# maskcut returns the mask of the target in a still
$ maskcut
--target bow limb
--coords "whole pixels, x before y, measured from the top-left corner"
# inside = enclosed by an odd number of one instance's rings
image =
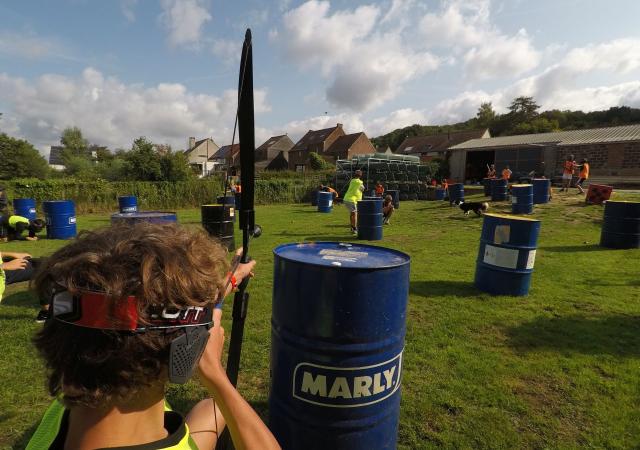
[[[240,151],[241,189],[241,208],[239,212],[239,226],[242,231],[243,251],[239,263],[246,263],[250,260],[249,255],[249,241],[255,227],[254,194],[254,164],[255,140],[253,81],[252,46],[251,31],[247,30],[243,47],[240,67],[238,97],[238,127]],[[237,383],[245,320],[248,306],[249,295],[246,291],[249,280],[249,276],[242,280],[234,297],[232,330],[231,334],[227,364],[227,374],[234,387]]]

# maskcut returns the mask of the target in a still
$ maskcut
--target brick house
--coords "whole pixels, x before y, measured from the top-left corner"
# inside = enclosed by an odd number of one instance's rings
[[[546,177],[553,177],[561,174],[563,162],[568,154],[573,154],[579,162],[583,157],[589,160],[592,181],[606,183],[640,183],[640,124],[614,127],[565,131],[525,135],[509,136],[471,140],[450,148],[451,177],[461,180],[468,172],[469,161],[478,160],[475,156],[481,154],[495,162],[498,172],[507,165],[518,175],[541,167],[543,162]]]
[[[309,165],[309,153],[315,152],[322,156],[330,156],[326,152],[339,137],[345,135],[342,124],[338,123],[335,127],[318,130],[309,130],[289,151],[289,170],[303,171],[307,169]]]
[[[255,166],[257,170],[288,170],[288,155],[290,150],[294,145],[293,141],[286,135],[280,135],[271,137],[256,149],[255,158]]]
[[[334,161],[338,159],[351,159],[354,155],[375,154],[375,148],[364,132],[359,132],[338,137],[324,154],[326,160],[330,158]]]
[[[220,165],[226,167],[235,168],[239,168],[240,162],[239,156],[240,152],[240,145],[241,144],[237,143],[232,145],[225,145],[219,148],[219,149],[210,159]]]
[[[215,169],[216,162],[211,157],[218,152],[220,148],[213,140],[211,137],[196,141],[195,137],[190,137],[188,141],[188,148],[183,152],[187,157],[190,166],[202,176],[204,176]]]

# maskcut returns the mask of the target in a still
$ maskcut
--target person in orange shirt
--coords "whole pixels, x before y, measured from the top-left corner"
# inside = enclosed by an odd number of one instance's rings
[[[502,171],[502,178],[508,181],[511,177],[512,173],[509,166],[507,165]]]
[[[590,168],[587,158],[583,158],[579,166],[577,166],[581,168],[576,186],[580,193],[580,194],[584,194],[584,190],[582,186],[583,183],[589,178],[589,174]]]
[[[375,195],[378,197],[382,197],[385,189],[384,188],[384,187],[380,181],[377,181],[375,188]]]
[[[338,192],[334,189],[327,185],[322,185],[322,183],[319,187],[319,190],[323,192],[329,192],[333,194],[333,200],[335,201],[339,196]]]
[[[563,183],[561,191],[565,191],[568,192],[573,176],[575,170],[577,165],[575,161],[575,155],[568,155],[563,165],[563,169],[562,180]]]

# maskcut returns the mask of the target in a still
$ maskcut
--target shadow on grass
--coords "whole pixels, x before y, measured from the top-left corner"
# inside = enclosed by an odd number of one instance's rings
[[[40,305],[37,299],[30,291],[26,290],[10,294],[2,299],[2,305],[6,306],[29,307],[29,308]],[[28,285],[25,281],[24,285],[27,290],[28,289]]]
[[[558,318],[548,317],[540,317],[530,322],[506,330],[509,345],[520,352],[544,350],[600,355],[635,356],[640,356],[640,316],[612,316],[601,318],[590,318],[582,316],[567,316]]]
[[[588,252],[606,251],[607,249],[602,247],[597,244],[586,244],[582,245],[564,246],[559,246],[539,247],[539,249],[550,252],[565,253]]]
[[[416,295],[423,297],[443,297],[448,296],[471,297],[475,297],[481,294],[481,292],[475,288],[472,282],[454,281],[446,281],[437,280],[433,281],[415,281],[410,283],[410,293]]]
[[[26,448],[30,440],[38,426],[40,422],[38,421],[30,426],[17,440],[15,444],[11,448],[14,450],[21,450]]]

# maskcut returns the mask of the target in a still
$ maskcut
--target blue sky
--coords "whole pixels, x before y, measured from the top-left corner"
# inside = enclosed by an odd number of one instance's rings
[[[501,112],[516,95],[533,95],[544,108],[596,110],[618,105],[640,106],[640,32],[637,24],[640,2],[633,0],[536,0],[431,0],[307,1],[281,0],[266,1],[166,0],[37,0],[0,2],[0,130],[29,140],[46,153],[66,126],[79,126],[91,142],[115,148],[128,148],[135,137],[144,135],[155,141],[183,149],[189,136],[211,136],[220,145],[229,143],[233,125],[239,53],[245,26],[253,29],[258,144],[272,134],[289,133],[295,140],[308,130],[343,123],[348,132],[364,131],[372,137],[412,123],[441,124],[471,118],[482,101],[490,101]]]

